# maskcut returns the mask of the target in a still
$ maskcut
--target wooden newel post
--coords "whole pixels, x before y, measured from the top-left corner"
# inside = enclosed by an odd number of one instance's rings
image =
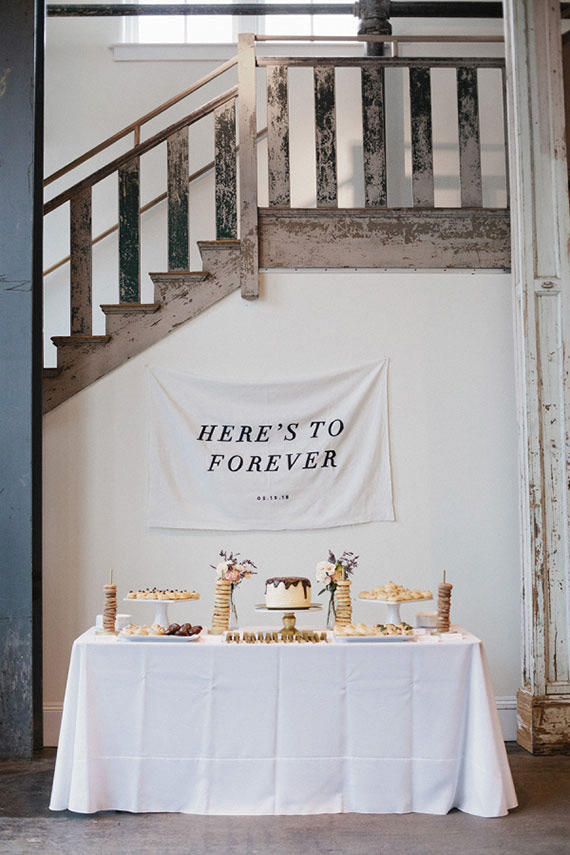
[[[240,272],[241,294],[245,299],[256,299],[259,294],[258,271],[258,220],[257,197],[257,131],[256,108],[256,68],[254,35],[248,33],[238,35],[238,83],[239,89],[238,102],[239,118],[240,224]]]
[[[518,695],[518,742],[529,751],[541,754],[570,751],[570,672],[568,512],[568,443],[570,404],[570,270],[567,241],[570,230],[565,143],[559,2],[552,0],[505,0],[505,36],[512,201],[512,263],[514,283],[520,438],[520,463],[522,550],[522,685]]]

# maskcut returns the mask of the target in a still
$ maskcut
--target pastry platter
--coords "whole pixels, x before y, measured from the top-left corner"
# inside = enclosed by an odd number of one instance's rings
[[[158,642],[162,643],[195,642],[200,641],[201,634],[197,634],[192,636],[160,635],[119,635],[117,637],[118,641],[125,642]]]
[[[370,643],[405,642],[414,641],[415,639],[413,635],[366,635],[344,636],[334,634],[335,643]]]
[[[170,626],[170,621],[168,617],[168,605],[188,604],[196,601],[197,598],[173,599],[163,599],[149,598],[145,599],[127,598],[123,598],[123,602],[131,604],[151,604],[155,606],[155,613],[152,623],[161,625],[165,627]]]

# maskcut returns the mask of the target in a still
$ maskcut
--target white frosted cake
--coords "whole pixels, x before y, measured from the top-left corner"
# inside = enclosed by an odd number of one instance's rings
[[[265,603],[267,608],[289,608],[294,609],[310,607],[311,597],[311,584],[308,578],[300,577],[274,577],[266,580]]]

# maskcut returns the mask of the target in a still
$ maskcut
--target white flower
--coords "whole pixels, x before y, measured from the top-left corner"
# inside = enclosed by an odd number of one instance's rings
[[[335,565],[326,561],[322,561],[317,564],[316,569],[316,577],[317,581],[325,584],[329,584],[335,572]]]
[[[222,579],[227,571],[229,566],[227,562],[222,562],[217,565],[216,570],[216,574],[218,579]]]
[[[332,581],[336,583],[340,582],[344,577],[343,572],[341,568],[336,568],[332,576]]]

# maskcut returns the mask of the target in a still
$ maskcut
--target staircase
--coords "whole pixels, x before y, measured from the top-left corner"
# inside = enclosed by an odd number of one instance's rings
[[[258,267],[267,268],[387,268],[504,268],[510,266],[509,208],[484,208],[479,119],[478,68],[496,68],[504,75],[504,60],[493,58],[419,58],[387,57],[273,57],[256,55],[256,43],[263,40],[248,33],[240,36],[236,57],[46,179],[46,187],[132,133],[134,146],[44,203],[45,216],[69,201],[70,256],[44,272],[46,276],[65,263],[70,265],[70,335],[52,337],[57,349],[57,368],[44,369],[44,413],[52,409],[238,288],[245,299],[258,298]],[[360,68],[363,136],[364,208],[338,208],[335,71],[349,67]],[[455,69],[456,79],[461,208],[434,207],[434,168],[431,90],[433,68]],[[316,183],[316,208],[291,207],[288,70],[293,66],[313,70]],[[387,68],[408,68],[412,207],[388,208],[385,85]],[[140,255],[141,214],[166,200],[168,215],[168,271],[149,274],[154,285],[154,301],[141,303]],[[105,316],[105,335],[92,335],[92,247],[118,229],[119,302],[100,306]],[[189,188],[193,180],[214,168],[216,241],[197,241],[202,261],[202,271],[189,271]],[[148,122],[237,66],[238,83],[142,142],[141,131]],[[117,226],[94,238],[92,232],[92,189],[99,181],[117,174],[120,219]],[[167,147],[167,190],[142,208],[140,204],[140,158],[161,144]],[[213,113],[215,160],[191,176],[188,163],[188,128]],[[266,136],[268,149],[268,208],[258,207],[257,149],[260,138]],[[266,68],[267,128],[257,132],[257,73]],[[402,37],[385,37],[386,42],[410,41]]]

